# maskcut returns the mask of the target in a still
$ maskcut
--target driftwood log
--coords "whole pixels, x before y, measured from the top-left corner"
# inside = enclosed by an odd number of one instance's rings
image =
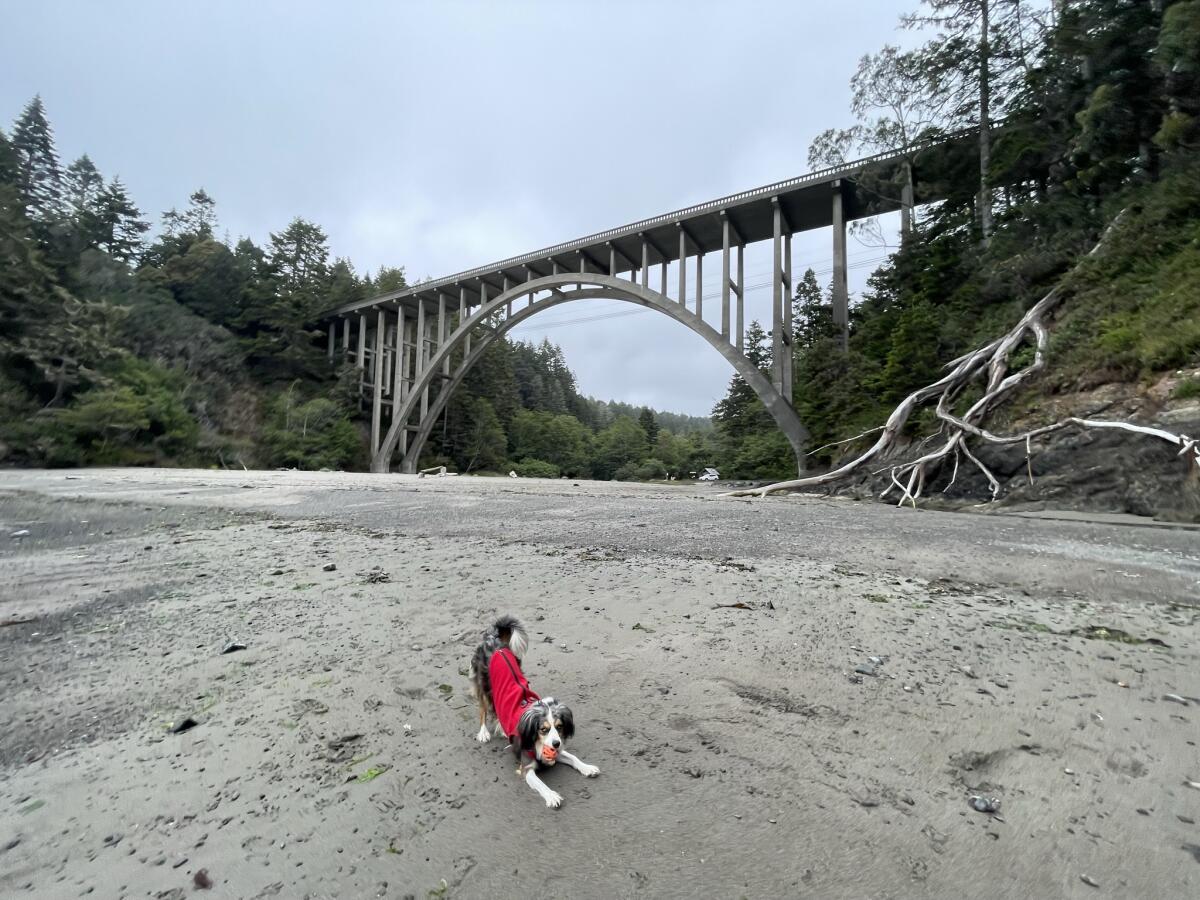
[[[1079,265],[1033,306],[1007,334],[947,364],[948,372],[941,379],[910,394],[893,410],[885,424],[839,443],[848,443],[881,431],[874,444],[860,455],[827,473],[726,493],[730,497],[756,496],[835,483],[856,473],[867,464],[897,450],[905,424],[917,408],[936,399],[935,412],[943,428],[932,437],[945,437],[940,446],[914,459],[877,470],[871,474],[889,473],[890,483],[880,497],[898,491],[898,506],[908,502],[915,507],[932,473],[952,459],[954,468],[948,487],[953,484],[962,458],[979,469],[989,482],[993,501],[998,497],[1002,486],[990,470],[972,453],[968,441],[972,438],[995,444],[1025,444],[1028,471],[1034,439],[1063,429],[1117,429],[1154,438],[1176,446],[1178,456],[1185,456],[1191,464],[1200,466],[1200,441],[1181,434],[1128,422],[1068,417],[1048,425],[1015,434],[998,435],[983,426],[986,416],[1012,397],[1022,385],[1045,368],[1048,337],[1046,319],[1064,299],[1064,286]],[[972,383],[985,382],[984,394],[960,415],[954,411],[954,402]],[[1009,372],[1011,355],[1027,341],[1034,345],[1034,361],[1015,372]],[[1101,253],[1106,243],[1124,219],[1124,212],[1115,218],[1085,259]]]

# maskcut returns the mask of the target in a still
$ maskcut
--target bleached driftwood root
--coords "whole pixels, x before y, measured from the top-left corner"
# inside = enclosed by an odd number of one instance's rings
[[[955,467],[949,484],[955,481],[961,456],[978,468],[988,481],[993,501],[998,497],[1002,487],[992,472],[971,452],[966,439],[973,438],[996,444],[1026,443],[1027,470],[1032,484],[1032,440],[1068,428],[1121,430],[1152,437],[1179,447],[1177,455],[1186,457],[1192,465],[1200,466],[1200,440],[1161,429],[1127,422],[1068,417],[1051,424],[1012,435],[997,435],[982,426],[987,415],[1013,395],[1021,385],[1045,368],[1048,337],[1045,319],[1063,300],[1062,282],[1035,304],[1009,333],[947,364],[948,373],[937,381],[910,394],[892,411],[875,443],[858,457],[827,473],[770,484],[762,487],[729,492],[725,496],[765,496],[771,493],[836,483],[895,449],[905,425],[915,409],[936,398],[936,414],[943,426],[937,436],[945,436],[942,445],[912,460],[878,470],[872,474],[889,473],[890,483],[880,496],[885,497],[894,490],[899,491],[899,506],[907,502],[915,506],[933,472],[951,456]],[[954,400],[977,379],[985,382],[984,394],[960,415],[953,411]],[[1011,355],[1028,340],[1034,343],[1034,361],[1016,372],[1008,371]],[[1124,216],[1118,214],[1088,256],[1099,253]]]

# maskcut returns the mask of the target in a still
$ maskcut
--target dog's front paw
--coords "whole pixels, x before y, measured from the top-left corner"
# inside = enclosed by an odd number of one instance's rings
[[[582,764],[579,769],[580,773],[586,777],[595,777],[600,773],[600,769],[596,765]]]
[[[555,792],[550,792],[546,799],[546,804],[548,808],[560,808],[563,799],[561,795]]]
[[[480,729],[476,736],[476,740],[481,743],[485,743],[489,741],[491,737],[491,734],[488,728],[484,724]]]

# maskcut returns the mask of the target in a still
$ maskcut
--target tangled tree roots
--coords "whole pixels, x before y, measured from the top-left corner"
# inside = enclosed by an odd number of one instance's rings
[[[872,461],[896,451],[901,433],[913,410],[936,398],[936,414],[943,427],[934,437],[946,435],[941,446],[913,460],[878,470],[871,474],[889,472],[890,483],[880,497],[899,491],[898,506],[908,502],[915,506],[933,472],[952,457],[954,469],[947,490],[954,482],[962,456],[981,471],[991,485],[992,500],[998,497],[1002,486],[990,470],[972,453],[967,440],[972,437],[993,444],[1025,444],[1028,468],[1033,439],[1068,428],[1095,429],[1117,429],[1146,435],[1175,445],[1191,464],[1200,466],[1200,447],[1197,439],[1156,428],[1120,421],[1091,420],[1072,417],[1018,434],[996,435],[981,425],[992,410],[1012,397],[1020,386],[1045,368],[1048,336],[1045,320],[1064,298],[1061,282],[1032,307],[1009,333],[947,364],[948,373],[938,381],[912,393],[897,406],[884,425],[857,436],[854,440],[881,430],[877,441],[860,456],[825,474],[774,483],[758,488],[729,492],[725,496],[765,496],[769,493],[830,484],[847,478]],[[977,379],[985,382],[984,395],[960,415],[953,412],[954,401]],[[1034,362],[1015,372],[1008,371],[1011,355],[1026,341],[1034,342]],[[1097,255],[1125,215],[1118,214],[1088,256]]]

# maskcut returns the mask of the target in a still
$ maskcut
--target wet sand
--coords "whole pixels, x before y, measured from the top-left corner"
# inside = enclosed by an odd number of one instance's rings
[[[512,890],[568,897],[1196,897],[1200,890],[1200,681],[1200,535],[1197,531],[907,510],[811,497],[732,502],[703,487],[296,473],[97,470],[0,473],[0,895],[43,897],[485,897]],[[552,811],[515,776],[502,740],[479,746],[465,675],[471,651],[490,619],[510,611],[525,620],[533,641],[525,666],[535,690],[565,698],[577,715],[573,752],[602,769],[596,780],[559,766],[544,777],[565,803]],[[998,815],[971,809],[972,794],[1000,799]],[[200,869],[214,886],[195,888]]]

